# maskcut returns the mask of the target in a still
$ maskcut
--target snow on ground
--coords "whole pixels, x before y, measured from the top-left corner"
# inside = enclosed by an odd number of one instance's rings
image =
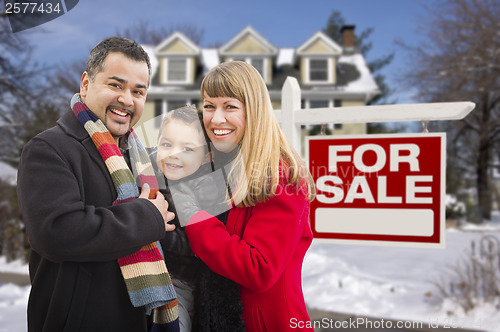
[[[445,301],[442,305],[432,304],[426,296],[427,292],[436,293],[432,282],[438,280],[443,273],[467,254],[472,240],[477,240],[487,234],[496,235],[500,240],[500,215],[496,215],[495,221],[479,226],[467,224],[460,230],[449,229],[446,233],[446,249],[431,249],[398,247],[364,246],[318,243],[314,241],[305,258],[303,270],[303,286],[305,299],[308,306],[312,308],[351,314],[393,319],[408,322],[423,322],[425,326],[438,323],[442,326],[452,326],[489,331],[500,331],[500,303],[479,305],[475,310],[465,313],[451,300]],[[26,331],[26,309],[30,286],[20,287],[10,284],[0,285],[0,331]],[[17,262],[7,264],[0,256],[0,272],[28,273],[27,266]]]
[[[360,246],[339,244],[313,243],[305,258],[303,269],[303,287],[306,304],[312,308],[351,314],[388,318],[399,320],[424,322],[424,327],[437,322],[441,325],[445,325],[490,331],[500,331],[500,303],[481,305],[471,312],[465,313],[450,299],[441,304],[432,303],[426,293],[438,295],[433,283],[437,281],[470,252],[471,241],[480,239],[483,235],[490,234],[495,235],[500,241],[500,220],[479,226],[466,224],[465,230],[448,229],[446,233],[446,249],[431,249],[399,247]]]
[[[0,256],[0,273],[4,272],[11,273],[28,274],[28,268],[27,264],[18,260],[7,263],[6,258],[2,256]]]
[[[29,286],[20,287],[13,284],[0,284],[0,332],[18,332],[27,331],[26,314],[27,303],[30,289]],[[7,263],[5,257],[0,257],[0,273],[9,273],[28,274],[28,266],[20,261],[15,261]]]
[[[18,332],[27,331],[26,312],[27,304],[30,288],[29,286],[20,287],[12,284],[0,285],[0,332]]]

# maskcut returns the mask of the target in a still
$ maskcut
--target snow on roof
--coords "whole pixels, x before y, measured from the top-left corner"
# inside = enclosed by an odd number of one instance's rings
[[[278,54],[276,62],[276,65],[279,67],[285,65],[293,65],[295,61],[295,49],[293,48],[280,48]]]
[[[349,83],[341,88],[343,91],[357,93],[378,93],[379,89],[368,67],[362,54],[356,53],[354,54],[340,55],[338,59],[339,64],[343,63],[352,65],[356,67],[360,74],[359,78]],[[215,48],[200,48],[200,62],[202,66],[203,76],[211,69],[220,63],[219,49]],[[287,65],[294,65],[296,60],[297,52],[296,48],[279,48],[276,60],[276,66],[281,67]],[[148,54],[150,58],[152,69],[151,77],[154,77],[159,67],[159,62],[154,51],[156,47],[149,45],[141,45]],[[163,86],[160,87],[150,86],[150,92],[165,92],[167,88]],[[182,90],[182,87],[171,87],[172,91]]]
[[[153,78],[155,76],[158,65],[158,60],[156,56],[154,51],[155,49],[155,47],[150,45],[141,45],[148,55],[150,59],[151,67],[151,76],[149,77]]]
[[[0,179],[7,182],[13,186],[17,184],[17,170],[13,167],[3,162],[0,162]]]
[[[201,49],[201,61],[203,65],[203,73],[205,74],[211,69],[219,64],[220,62],[218,51],[218,50],[214,48],[209,48],[211,49]]]
[[[345,91],[354,92],[365,92],[369,91],[374,92],[378,92],[379,90],[378,86],[373,77],[362,55],[358,53],[356,54],[348,55],[344,55],[340,56],[338,62],[350,64],[356,66],[359,71],[361,75],[359,79],[348,83],[345,87]]]

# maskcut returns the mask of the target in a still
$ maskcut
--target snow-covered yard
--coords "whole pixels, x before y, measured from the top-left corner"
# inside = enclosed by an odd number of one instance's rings
[[[439,294],[433,283],[440,280],[454,266],[461,260],[465,259],[471,248],[471,241],[477,241],[487,234],[495,235],[500,241],[500,216],[496,215],[494,221],[478,226],[467,224],[460,230],[452,229],[446,230],[446,249],[432,249],[397,247],[364,246],[318,243],[313,243],[306,256],[303,268],[303,283],[305,299],[309,307],[363,316],[379,317],[405,321],[422,322],[426,326],[443,326],[476,329],[486,331],[500,331],[500,299],[494,304],[478,304],[477,308],[466,313],[453,300],[445,300],[442,304],[431,300]]]
[[[409,322],[423,322],[425,326],[437,324],[444,326],[452,326],[489,331],[500,331],[500,303],[492,304],[479,304],[475,310],[464,313],[455,302],[449,300],[440,305],[432,304],[429,295],[436,295],[436,290],[431,282],[440,278],[452,266],[465,256],[470,247],[471,241],[480,239],[484,234],[491,234],[500,238],[500,216],[496,215],[495,220],[479,227],[467,225],[461,230],[449,229],[446,233],[446,249],[430,249],[399,247],[361,246],[318,243],[313,243],[306,256],[303,269],[303,284],[306,303],[310,308],[314,308],[351,314],[394,319]],[[26,308],[29,291],[29,286],[21,287],[10,284],[0,285],[0,331],[26,331]],[[0,272],[27,273],[27,267],[17,262],[6,264],[4,259],[0,257]]]
[[[0,332],[20,332],[27,331],[26,314],[27,303],[30,289],[29,285],[22,287],[12,284],[0,284]],[[28,274],[28,266],[17,261],[8,263],[6,263],[5,257],[0,257],[0,272],[17,273]]]

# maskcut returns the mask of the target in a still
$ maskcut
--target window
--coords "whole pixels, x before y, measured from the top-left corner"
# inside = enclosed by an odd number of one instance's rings
[[[264,79],[265,78],[264,73],[264,59],[260,58],[262,59],[252,59],[252,61],[250,63],[253,67],[257,69],[257,70],[261,75]]]
[[[190,100],[168,100],[167,103],[167,109],[166,107],[167,112],[169,112],[177,108],[190,104]]]
[[[312,100],[308,99],[310,100],[302,100],[302,108],[310,108],[308,109],[317,108],[325,108],[330,107],[330,100]],[[310,130],[316,127],[319,128],[318,126],[313,125],[309,125],[304,127],[309,130]]]
[[[309,62],[309,81],[312,82],[328,82],[329,80],[328,69],[328,60],[326,59],[310,59]]]
[[[327,100],[310,100],[309,103],[309,108],[325,108],[329,107],[329,101]]]
[[[260,58],[242,57],[235,57],[230,59],[232,61],[243,61],[248,63],[252,65],[259,72],[266,82],[267,83],[266,79],[266,75],[265,64],[266,62],[264,58]]]
[[[161,99],[155,99],[154,102],[154,107],[155,117],[162,115],[163,111],[163,100]]]
[[[341,130],[343,128],[343,124],[341,123],[335,123],[334,125],[334,129],[337,130]],[[335,99],[334,102],[334,107],[341,107],[342,105],[342,101],[337,99]]]
[[[339,100],[335,99],[336,100],[302,100],[302,104],[301,108],[327,108],[332,106],[337,107],[341,107],[341,100]],[[339,130],[343,128],[341,123],[337,123],[333,124],[329,123],[327,127],[331,129]],[[315,127],[315,126],[310,125],[306,127],[307,129],[311,129]]]
[[[164,101],[161,99],[155,99],[154,101],[155,123],[155,127],[158,128],[160,126],[162,119],[161,115],[163,114],[163,105]]]
[[[167,113],[172,110],[186,105],[191,103],[190,100],[174,100],[156,99],[158,100],[154,100],[155,120],[155,128],[159,128],[163,119],[162,115]]]
[[[167,82],[187,82],[188,78],[187,77],[187,59],[169,59],[168,61],[167,76]]]

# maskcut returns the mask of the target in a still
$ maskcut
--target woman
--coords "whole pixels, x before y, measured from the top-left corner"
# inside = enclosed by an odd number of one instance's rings
[[[229,211],[226,224],[204,211],[194,211],[185,230],[194,252],[211,270],[237,283],[239,287],[246,331],[291,331],[294,322],[306,322],[310,320],[306,311],[301,284],[301,269],[304,256],[312,241],[312,234],[309,223],[309,207],[315,191],[311,175],[282,132],[274,116],[267,87],[257,70],[245,62],[234,61],[220,64],[209,72],[202,82],[201,93],[204,102],[203,120],[206,131],[216,150],[234,157],[228,179],[232,184],[230,202],[236,206]]]

